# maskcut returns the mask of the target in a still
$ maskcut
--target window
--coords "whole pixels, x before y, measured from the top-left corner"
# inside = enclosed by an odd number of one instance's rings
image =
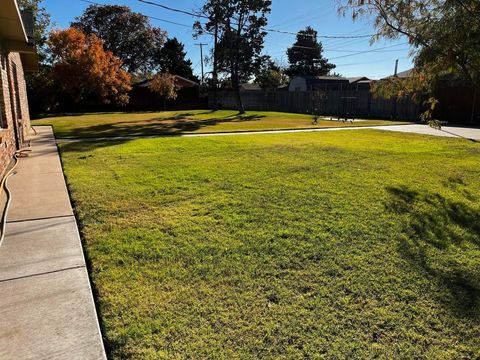
[[[19,86],[18,77],[18,73],[16,64],[12,62],[12,75],[14,84],[15,100],[16,105],[17,117],[18,119],[22,119],[22,112],[20,100]]]

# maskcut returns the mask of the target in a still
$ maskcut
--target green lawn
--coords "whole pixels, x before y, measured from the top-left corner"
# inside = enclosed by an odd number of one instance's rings
[[[312,125],[312,119],[310,115],[273,112],[249,112],[239,117],[236,111],[224,110],[215,111],[205,110],[191,110],[193,111],[130,113],[98,113],[53,117],[49,117],[33,121],[32,125],[53,125],[56,136],[61,138],[84,137],[97,137],[168,134],[176,134],[194,132],[222,132],[256,130],[289,129],[353,126],[352,123],[326,120],[320,120],[317,125]],[[369,120],[367,121],[356,121],[353,125],[359,126],[399,124],[399,122],[380,120]]]
[[[480,357],[480,144],[463,140],[367,130],[342,132],[236,136],[208,138],[167,138],[136,140],[128,142],[64,143],[60,147],[67,178],[80,220],[110,358],[117,359],[298,359],[302,358],[467,359]]]

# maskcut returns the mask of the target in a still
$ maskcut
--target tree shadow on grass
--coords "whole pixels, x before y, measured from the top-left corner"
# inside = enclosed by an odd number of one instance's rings
[[[162,118],[160,117],[136,122],[128,121],[121,121],[105,124],[95,125],[79,128],[75,128],[65,137],[78,138],[113,137],[122,136],[140,136],[163,135],[178,135],[185,133],[197,131],[205,127],[214,126],[222,123],[245,122],[257,121],[265,117],[264,115],[237,115],[221,117],[216,117],[209,119],[193,119],[188,117],[200,114],[188,113],[182,113],[172,117]]]
[[[416,267],[438,281],[441,287],[446,287],[451,295],[440,300],[458,316],[479,318],[480,304],[480,261],[475,261],[475,255],[480,248],[480,211],[465,203],[453,201],[440,195],[427,192],[419,192],[403,186],[386,188],[391,197],[390,201],[387,205],[387,210],[392,213],[401,216],[405,219],[404,236],[399,248],[401,254]]]
[[[91,151],[95,149],[105,148],[125,144],[132,140],[127,139],[125,140],[116,140],[88,141],[62,142],[59,143],[59,150],[61,154],[72,152],[79,153],[84,153]],[[89,157],[94,155],[89,155],[83,156],[83,155],[78,158],[80,160],[85,160]]]

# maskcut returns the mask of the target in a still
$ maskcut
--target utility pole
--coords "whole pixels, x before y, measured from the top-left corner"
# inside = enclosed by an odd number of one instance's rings
[[[203,46],[207,46],[209,44],[201,43],[197,43],[199,44],[195,44],[195,45],[200,47],[201,63],[201,82],[203,86],[204,80],[204,72],[203,55]]]
[[[396,119],[397,117],[397,102],[398,100],[396,96],[393,99],[393,108],[392,119]],[[394,77],[397,77],[398,71],[398,66],[399,60],[397,59],[395,63]]]
[[[214,36],[214,41],[213,62],[212,82],[213,88],[213,108],[217,110],[218,104],[218,88],[217,90],[218,82],[218,77],[217,64],[218,58],[217,54],[218,32],[218,23],[216,19],[215,21]]]

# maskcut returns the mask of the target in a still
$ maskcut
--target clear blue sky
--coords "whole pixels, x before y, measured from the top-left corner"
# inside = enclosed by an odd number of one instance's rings
[[[407,70],[413,66],[408,55],[408,45],[405,38],[394,42],[380,41],[370,46],[368,38],[351,40],[339,39],[321,39],[325,50],[323,55],[338,66],[335,71],[345,76],[366,76],[374,79],[393,74],[395,59],[399,59],[399,71]],[[340,17],[336,10],[337,0],[273,0],[272,11],[269,17],[268,28],[297,32],[309,25],[315,28],[322,35],[357,35],[372,34],[375,30],[366,18],[353,22],[350,17]],[[211,48],[213,41],[211,37],[207,36],[198,40],[193,39],[191,29],[157,20],[151,20],[154,25],[167,31],[170,37],[176,37],[185,44],[187,55],[191,60],[195,69],[195,73],[200,74],[200,59],[199,48],[194,44],[200,42],[209,44],[206,48]],[[80,0],[44,0],[44,4],[51,15],[56,27],[61,28],[68,27],[70,23],[75,17],[80,15],[88,5]],[[157,7],[141,3],[136,0],[92,0],[104,4],[120,4],[129,6],[134,11],[191,26],[193,20],[190,16],[176,13]],[[282,64],[287,65],[286,48],[294,42],[296,36],[284,34],[270,33],[266,38],[264,52]],[[190,11],[201,6],[203,0],[154,0],[158,3]],[[375,49],[379,50],[360,54],[355,53]]]

